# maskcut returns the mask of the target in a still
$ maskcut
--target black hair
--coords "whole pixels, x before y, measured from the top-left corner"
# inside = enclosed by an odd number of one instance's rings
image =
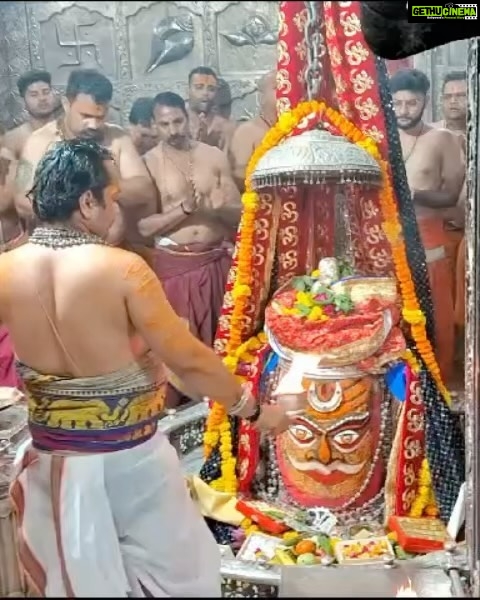
[[[71,72],[67,83],[66,92],[66,96],[69,100],[73,100],[80,94],[84,94],[92,97],[97,104],[107,104],[111,101],[113,94],[113,86],[109,79],[95,69],[79,69]]]
[[[400,69],[389,80],[391,94],[393,94],[399,91],[408,91],[422,94],[426,96],[430,88],[430,83],[426,74],[419,70],[415,69]]]
[[[164,106],[172,108],[177,108],[183,111],[183,112],[187,117],[188,115],[185,102],[182,97],[175,93],[169,91],[160,93],[154,98],[153,103],[153,108],[156,106]]]
[[[442,91],[444,90],[447,83],[454,81],[466,81],[467,79],[466,71],[464,70],[462,71],[453,71],[446,74],[443,81],[442,87]]]
[[[200,66],[195,68],[189,73],[188,80],[189,86],[194,75],[202,75],[211,76],[215,78],[218,82],[218,77],[214,70],[212,68],[204,66]]]
[[[103,203],[103,190],[110,182],[110,178],[104,164],[105,160],[112,160],[112,156],[108,150],[94,141],[88,140],[73,139],[56,143],[42,158],[36,168],[33,187],[28,196],[32,202],[34,213],[41,221],[48,222],[67,221],[79,207],[79,200],[82,194],[90,190],[99,202]]]
[[[24,98],[29,87],[31,85],[38,82],[42,82],[46,84],[51,88],[51,75],[49,72],[42,70],[33,70],[24,74],[18,79],[17,84],[18,91],[21,97]]]
[[[129,120],[130,124],[135,125],[142,125],[146,127],[150,126],[152,118],[153,110],[153,98],[145,97],[141,97],[136,99],[132,105],[129,116]]]

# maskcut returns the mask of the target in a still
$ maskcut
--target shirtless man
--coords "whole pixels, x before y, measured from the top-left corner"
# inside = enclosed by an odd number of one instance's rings
[[[51,86],[51,74],[45,71],[30,71],[21,76],[17,83],[19,94],[23,98],[25,107],[29,117],[26,122],[6,133],[0,146],[0,247],[4,250],[8,250],[24,241],[26,237],[25,229],[15,209],[14,201],[15,187],[14,183],[16,170],[24,145],[31,134],[52,120],[59,106],[59,100]]]
[[[214,71],[208,67],[197,67],[190,72],[188,80],[189,86],[189,95],[188,112],[190,127],[190,132],[192,139],[227,151],[235,128],[235,123],[221,116],[215,109],[218,86],[218,78]]]
[[[153,98],[142,97],[136,99],[133,104],[129,116],[129,132],[133,142],[139,154],[143,155],[158,144],[157,135],[152,125],[152,118]]]
[[[14,171],[12,168],[13,161],[1,155],[2,143],[0,138],[0,255],[11,250],[25,242],[26,238],[14,208],[13,202],[14,182],[13,177]],[[20,388],[21,384],[15,366],[15,360],[14,351],[8,331],[4,324],[0,323],[0,387]]]
[[[443,119],[431,125],[434,127],[447,129],[456,135],[460,144],[464,158],[466,163],[466,137],[467,115],[467,83],[465,71],[448,72],[443,83],[441,101]],[[444,216],[446,233],[449,241],[447,251],[451,263],[454,282],[454,289],[460,284],[456,278],[465,278],[465,272],[457,272],[457,264],[463,264],[457,262],[459,245],[464,235],[465,205],[460,198],[455,207],[445,211]]]
[[[24,146],[29,136],[35,131],[54,119],[60,105],[59,97],[55,93],[51,85],[51,74],[46,71],[30,71],[21,76],[18,80],[17,84],[18,92],[24,102],[25,108],[29,116],[27,121],[19,126],[11,130],[5,135],[4,142],[5,147],[9,150],[16,161],[19,160]]]
[[[187,321],[191,332],[209,346],[213,344],[218,319],[222,306],[225,287],[231,260],[231,246],[228,242],[239,221],[241,209],[240,196],[231,176],[227,156],[217,148],[192,140],[189,133],[189,121],[185,103],[181,97],[171,92],[158,94],[154,101],[154,121],[161,141],[158,146],[145,155],[145,161],[158,190],[158,213],[139,222],[139,231],[146,236],[155,236],[154,268],[165,289],[167,297],[178,314]],[[171,389],[168,399],[170,406],[181,400]]]
[[[452,374],[454,350],[454,328],[453,295],[450,264],[446,252],[447,239],[444,228],[444,209],[456,206],[465,176],[465,169],[459,146],[452,133],[444,129],[435,129],[425,123],[422,118],[428,98],[430,84],[425,74],[415,69],[399,70],[391,77],[390,83],[407,175],[417,215],[417,220],[422,241],[425,248],[435,318],[436,354],[444,381],[448,382]]]
[[[69,78],[63,103],[65,115],[56,121],[49,123],[32,134],[25,144],[17,171],[15,204],[18,214],[24,219],[32,223],[34,218],[31,202],[26,196],[32,185],[35,168],[47,150],[60,140],[77,138],[97,140],[110,150],[114,157],[119,179],[119,203],[123,211],[117,211],[117,219],[112,228],[110,239],[112,243],[121,241],[124,235],[129,242],[139,241],[137,226],[138,220],[154,212],[155,202],[155,190],[144,164],[130,138],[122,128],[105,122],[113,91],[112,84],[104,75],[93,69],[79,69],[72,72]]]
[[[276,73],[272,71],[262,77],[258,85],[260,97],[260,113],[255,117],[249,121],[244,122],[239,125],[233,135],[232,141],[229,150],[229,157],[232,168],[234,178],[240,191],[244,191],[245,172],[252,153],[258,147],[267,131],[273,126],[276,120]]]
[[[462,136],[466,136],[467,116],[467,80],[465,71],[455,71],[446,74],[443,82],[441,100],[443,119],[431,124],[437,128],[444,128],[457,133]]]
[[[28,399],[31,442],[23,447],[10,494],[19,518],[19,561],[37,597],[220,597],[220,557],[217,544],[189,495],[177,454],[165,435],[156,429],[165,394],[164,364],[201,396],[214,397],[229,412],[254,421],[259,429],[275,435],[290,424],[284,408],[258,405],[247,389],[242,389],[214,352],[192,336],[169,305],[159,280],[139,256],[103,243],[114,219],[118,189],[110,153],[93,141],[75,139],[58,143],[40,160],[32,193],[34,211],[43,225],[34,231],[26,245],[0,257],[0,320],[10,329]]]

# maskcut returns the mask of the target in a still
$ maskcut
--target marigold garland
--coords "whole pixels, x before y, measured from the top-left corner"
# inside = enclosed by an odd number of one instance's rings
[[[295,109],[282,113],[275,125],[268,131],[252,155],[246,170],[245,191],[242,197],[243,208],[236,254],[237,268],[236,278],[232,291],[233,307],[224,363],[232,373],[236,372],[239,361],[247,360],[249,339],[243,346],[244,322],[243,318],[251,293],[252,273],[251,264],[254,246],[255,220],[259,199],[252,186],[252,176],[260,159],[269,151],[292,133],[306,117],[314,115],[335,127],[338,133],[365,150],[378,162],[382,172],[383,186],[379,198],[383,219],[382,227],[391,246],[394,265],[403,303],[402,317],[411,326],[411,334],[418,352],[446,401],[450,404],[450,395],[442,380],[434,352],[426,332],[426,319],[419,304],[407,257],[397,205],[388,162],[384,161],[375,141],[366,135],[339,112],[329,107],[322,101],[301,102]],[[205,436],[205,454],[207,458],[220,440],[220,450],[222,457],[221,477],[210,485],[216,489],[234,493],[236,489],[235,459],[233,455],[229,418],[221,404],[213,403],[207,422]],[[406,354],[406,361],[418,371],[420,367],[412,351]]]
[[[412,504],[408,516],[418,518],[425,516],[434,517],[438,515],[438,511],[432,486],[431,476],[427,459],[424,458],[419,472],[417,494]]]

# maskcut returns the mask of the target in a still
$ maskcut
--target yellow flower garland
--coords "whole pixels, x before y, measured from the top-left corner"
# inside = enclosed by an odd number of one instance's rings
[[[382,227],[391,246],[395,270],[401,293],[403,305],[402,316],[410,325],[416,348],[446,401],[450,404],[450,395],[443,382],[433,349],[426,333],[426,320],[420,308],[406,253],[394,190],[388,164],[383,159],[376,143],[340,113],[329,107],[323,102],[301,102],[295,109],[282,113],[275,125],[268,131],[252,155],[246,170],[245,191],[242,197],[243,210],[239,231],[239,239],[237,247],[237,273],[232,292],[233,302],[229,335],[224,363],[234,374],[240,358],[247,348],[242,348],[243,318],[251,292],[251,265],[254,243],[256,213],[259,202],[258,196],[252,186],[252,176],[260,159],[293,132],[306,117],[315,114],[331,123],[347,139],[365,149],[380,164],[383,180],[383,187],[379,197],[383,220]],[[205,436],[205,453],[207,457],[219,441],[222,458],[221,477],[210,485],[216,489],[233,493],[236,489],[235,459],[232,452],[230,428],[228,416],[222,406],[214,403],[207,422]],[[408,356],[409,363],[420,368],[411,352]]]
[[[438,515],[438,511],[432,486],[431,476],[427,459],[425,458],[422,463],[418,478],[418,485],[417,494],[411,506],[409,513],[409,517],[419,518],[423,516],[428,516],[433,517]]]

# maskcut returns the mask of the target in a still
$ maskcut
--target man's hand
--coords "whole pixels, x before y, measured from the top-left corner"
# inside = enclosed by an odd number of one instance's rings
[[[137,227],[139,232],[142,237],[148,238],[156,233],[155,221],[150,218],[154,215],[138,220]]]
[[[188,193],[185,199],[181,202],[179,206],[184,208],[186,212],[193,213],[198,207],[198,203],[197,198],[196,198],[194,193],[193,192],[189,194]]]
[[[278,405],[267,405],[263,406],[259,417],[255,424],[256,428],[265,433],[276,436],[287,430],[292,421],[285,408]]]

